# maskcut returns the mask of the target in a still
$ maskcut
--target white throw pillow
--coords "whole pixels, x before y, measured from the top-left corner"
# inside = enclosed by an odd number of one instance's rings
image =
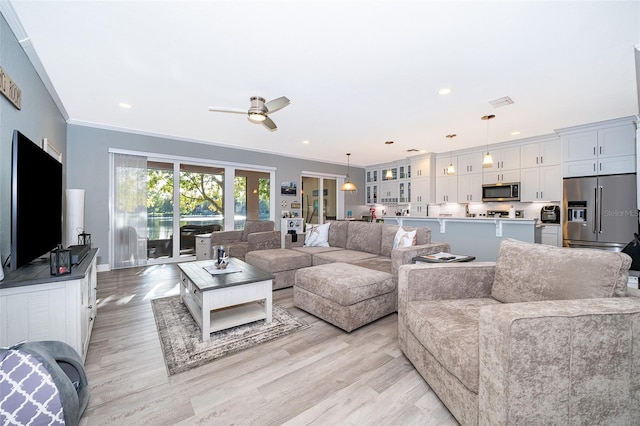
[[[397,232],[394,238],[393,249],[404,247],[408,247],[412,246],[416,244],[416,230],[410,231],[405,231],[401,226]]]
[[[305,243],[304,245],[307,247],[329,247],[328,239],[328,235],[330,223],[327,223],[322,225],[308,224],[306,228]]]

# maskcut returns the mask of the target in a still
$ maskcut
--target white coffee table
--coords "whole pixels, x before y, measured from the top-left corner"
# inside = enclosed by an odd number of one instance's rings
[[[186,305],[191,314],[202,330],[202,341],[210,340],[210,333],[224,329],[264,319],[270,324],[272,317],[272,282],[274,276],[238,259],[232,258],[229,261],[229,268],[241,269],[240,271],[213,275],[205,270],[204,266],[213,266],[215,261],[210,260],[181,263],[177,264],[181,274],[180,294],[182,303]]]

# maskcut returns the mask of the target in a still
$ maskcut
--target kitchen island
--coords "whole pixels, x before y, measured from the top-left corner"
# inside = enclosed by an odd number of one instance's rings
[[[390,224],[396,224],[409,227],[427,227],[431,229],[431,241],[449,243],[452,253],[475,256],[476,261],[496,261],[500,243],[503,238],[510,238],[533,243],[539,241],[535,234],[540,231],[536,219],[514,218],[459,217],[422,217],[400,216],[384,216],[384,222]]]

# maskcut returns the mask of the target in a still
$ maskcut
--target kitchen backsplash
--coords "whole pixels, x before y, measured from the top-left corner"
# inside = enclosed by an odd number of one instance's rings
[[[458,204],[430,204],[428,207],[428,217],[435,217],[445,216],[458,217],[465,217],[469,215],[477,217],[482,217],[488,210],[497,211],[508,211],[512,204],[516,210],[523,211],[525,219],[540,219],[540,213],[543,206],[550,205],[559,205],[558,203],[548,202],[535,203],[507,202],[488,202],[484,203]],[[399,207],[389,207],[381,205],[376,205],[376,214],[378,217],[389,216],[394,216],[398,212],[402,211],[402,216],[407,215],[406,207],[401,210]]]
[[[468,209],[468,213],[477,217],[486,214],[487,210],[503,210],[508,211],[512,204],[516,210],[523,210],[525,219],[540,219],[540,212],[543,206],[548,205],[560,205],[556,203],[549,202],[539,203],[501,202],[465,204],[439,204],[429,205],[428,216],[431,217],[448,216],[457,217],[465,217]]]

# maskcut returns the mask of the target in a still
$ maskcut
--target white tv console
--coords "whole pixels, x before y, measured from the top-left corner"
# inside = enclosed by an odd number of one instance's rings
[[[5,275],[4,280],[0,281],[0,347],[6,347],[22,341],[56,340],[65,342],[73,347],[85,361],[93,325],[97,312],[96,300],[97,282],[97,270],[96,265],[98,249],[93,248],[81,263],[73,266],[71,274],[56,277],[50,275],[48,261],[38,264],[26,265]]]

